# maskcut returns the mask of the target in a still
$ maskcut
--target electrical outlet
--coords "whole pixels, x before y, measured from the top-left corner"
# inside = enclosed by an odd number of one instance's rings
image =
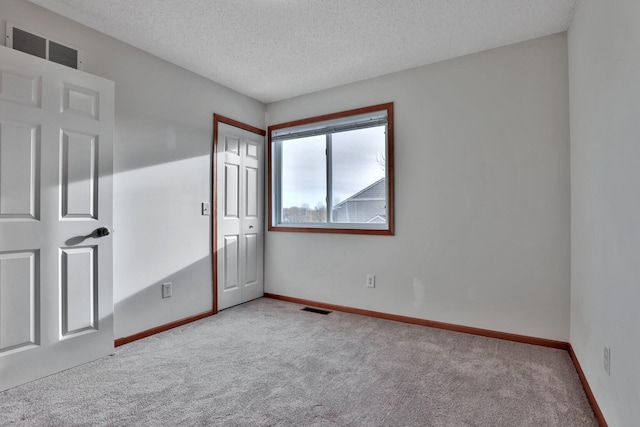
[[[168,298],[172,296],[172,282],[162,283],[162,298]]]
[[[611,354],[611,349],[605,345],[604,350],[604,370],[608,373],[606,374],[610,375]]]
[[[371,274],[367,274],[366,277],[366,286],[370,288],[375,288],[375,275]]]

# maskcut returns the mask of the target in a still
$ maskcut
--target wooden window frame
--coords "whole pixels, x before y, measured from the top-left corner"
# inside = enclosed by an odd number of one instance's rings
[[[282,232],[326,233],[343,234],[378,235],[394,235],[395,231],[394,226],[394,121],[393,102],[370,106],[334,113],[268,126],[268,141],[267,145],[268,157],[268,231]],[[352,227],[346,227],[342,222],[339,227],[331,227],[332,223],[310,227],[300,226],[287,226],[276,223],[275,183],[274,150],[273,131],[286,128],[305,125],[359,115],[378,112],[385,111],[387,115],[386,170],[387,192],[387,228],[359,228],[357,224]],[[327,204],[327,216],[331,207]]]

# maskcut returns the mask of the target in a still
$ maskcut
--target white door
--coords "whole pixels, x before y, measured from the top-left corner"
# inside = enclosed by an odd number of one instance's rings
[[[221,310],[263,296],[263,217],[264,179],[263,170],[264,136],[223,123],[219,123],[216,146],[217,160],[216,174],[217,196],[216,207],[217,235],[217,309]]]
[[[100,237],[95,229],[112,226],[112,174],[114,86],[110,81],[0,46],[0,391],[113,353],[112,236]]]

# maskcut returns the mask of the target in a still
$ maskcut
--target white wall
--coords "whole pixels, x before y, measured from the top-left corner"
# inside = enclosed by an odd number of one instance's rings
[[[562,33],[267,105],[267,122],[272,124],[391,101],[395,102],[396,235],[392,237],[270,232],[266,235],[266,292],[427,319],[558,340],[569,341],[570,224],[568,90],[566,33]],[[365,273],[376,273],[376,289],[365,288]]]
[[[114,192],[114,279],[115,329],[116,339],[211,309],[212,303],[210,232],[210,217],[200,216],[200,202],[210,201],[210,157],[212,142],[212,114],[216,112],[258,127],[264,128],[264,105],[151,55],[22,0],[1,0],[0,5],[0,30],[3,35],[6,21],[67,43],[83,51],[84,70],[115,81],[116,93],[115,105]],[[162,300],[160,286],[163,281],[173,281],[173,297]]]
[[[572,212],[571,342],[595,396],[610,426],[637,426],[640,420],[640,130],[640,4],[637,0],[580,0],[569,33],[569,59],[570,81]],[[603,370],[603,346],[611,347],[611,376]]]

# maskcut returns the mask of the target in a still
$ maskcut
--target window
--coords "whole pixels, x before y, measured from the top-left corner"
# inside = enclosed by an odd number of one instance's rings
[[[393,103],[369,107],[276,125],[269,126],[269,231],[293,231],[393,235]]]

